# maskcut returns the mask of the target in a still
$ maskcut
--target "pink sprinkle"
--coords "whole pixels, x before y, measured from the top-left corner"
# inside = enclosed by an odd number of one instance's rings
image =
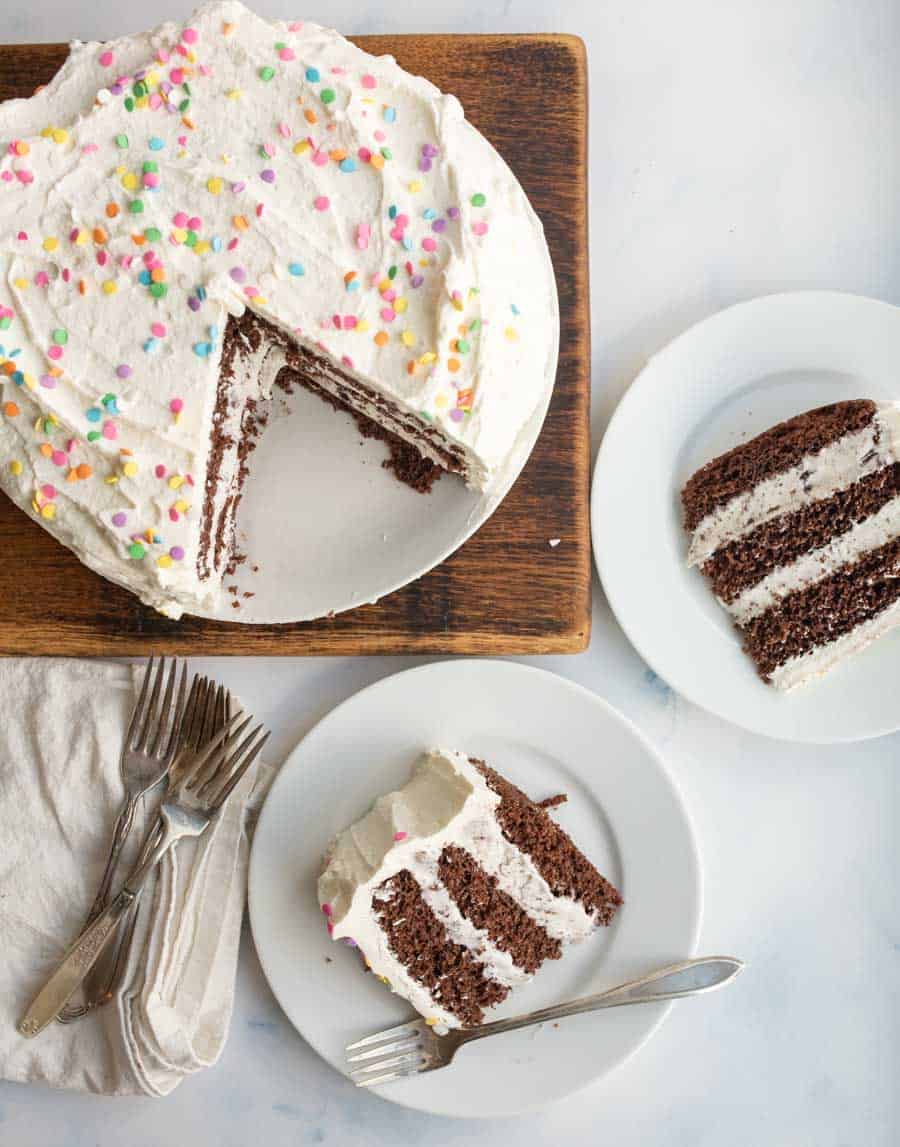
[[[377,86],[377,82],[374,76],[370,74],[364,74],[361,79],[362,86],[367,89],[373,89]]]
[[[314,201],[314,206],[317,211],[324,212],[330,207],[330,199],[326,196],[317,196]]]
[[[0,174],[0,179],[7,183],[12,181],[14,177],[12,171],[5,169]]]
[[[54,375],[48,374],[41,375],[39,380],[40,384],[43,388],[51,390],[57,388],[57,379]]]
[[[404,233],[403,229],[395,226],[390,233],[390,237],[398,241],[402,241],[404,237]]]
[[[67,453],[71,453],[75,448],[77,444],[75,439],[71,438],[67,440],[65,449]]]
[[[54,360],[58,360],[62,357],[63,351],[61,346],[53,345],[47,350],[48,357]]]
[[[101,266],[105,266],[108,260],[108,255],[105,250],[97,251],[96,258],[97,263]]]
[[[293,21],[288,26],[288,30],[292,32],[298,32],[302,30],[304,26],[303,21]]]
[[[184,406],[183,398],[173,398],[170,402],[169,407],[171,412],[177,414],[183,410]]]
[[[197,42],[199,38],[199,35],[196,29],[190,28],[185,28],[182,33],[182,40],[188,44],[193,44]]]
[[[436,240],[429,236],[424,238],[422,241],[422,248],[428,252],[434,252],[437,248],[437,244]]]
[[[328,156],[326,152],[318,149],[313,152],[312,158],[313,162],[316,166],[325,166],[328,162]]]
[[[368,224],[362,223],[357,226],[356,241],[357,249],[364,250],[368,247],[371,234],[371,229]]]
[[[365,147],[360,147],[358,150],[358,158],[364,163],[369,163],[372,156],[371,150]]]
[[[41,486],[41,492],[43,496],[50,500],[54,499],[57,494],[56,488],[51,484],[45,484]]]
[[[142,180],[143,186],[152,189],[158,187],[160,182],[160,178],[158,173],[150,172],[143,173]]]
[[[391,303],[397,298],[397,292],[393,288],[389,288],[383,292],[382,297],[386,302]]]
[[[58,449],[53,451],[52,456],[52,460],[54,464],[60,467],[68,464],[68,455],[63,451]]]
[[[321,911],[327,916],[332,916],[332,906],[328,902],[321,904]]]
[[[114,440],[117,438],[118,432],[116,425],[113,421],[108,420],[103,423],[102,430],[103,437],[108,440]]]
[[[341,358],[341,363],[349,369],[354,369],[354,364],[352,358],[344,354]]]
[[[186,213],[182,211],[178,211],[173,217],[173,224],[179,228],[186,228],[188,224],[188,217]]]
[[[357,317],[352,315],[345,315],[343,319],[343,329],[348,330],[352,330],[356,328],[357,324]]]
[[[101,66],[108,67],[112,65],[114,61],[114,56],[113,52],[109,50],[104,50],[99,57],[99,62]]]
[[[280,121],[277,126],[280,135],[284,138],[291,138],[292,131],[289,125],[285,121]],[[274,154],[274,147],[271,152],[267,152],[267,154]]]
[[[27,241],[28,237],[27,232],[23,231],[19,231],[17,234],[17,239],[20,241]]]
[[[179,514],[177,510],[173,507],[168,510],[169,517],[171,521],[175,522],[179,521]]]
[[[332,317],[332,323],[336,330],[340,330],[342,325],[341,320],[341,316],[335,313]]]
[[[180,85],[184,82],[184,71],[180,68],[173,68],[170,73],[170,79],[173,84]]]
[[[381,308],[380,314],[382,319],[386,322],[392,322],[396,317],[396,312],[390,307]]]
[[[16,176],[22,184],[30,184],[34,181],[34,176],[32,172],[28,170],[16,170]]]
[[[156,337],[161,338],[166,336],[167,332],[167,328],[165,324],[158,322],[151,323],[151,333]]]
[[[283,47],[278,53],[280,60],[287,62],[292,61],[296,58],[294,51],[288,47]]]
[[[276,146],[272,143],[268,141],[262,144],[262,149],[265,155],[270,158],[276,154]],[[288,127],[288,133],[290,130]]]
[[[35,276],[35,284],[39,287],[45,287],[49,285],[49,275],[44,271],[39,271]]]
[[[374,138],[379,142],[383,142],[387,138],[385,133],[382,129],[377,129],[374,133]]]
[[[394,833],[393,840],[396,842],[398,842],[406,839],[408,834],[404,831],[399,831]]]
[[[405,229],[409,224],[410,220],[406,214],[401,213],[396,216],[394,223],[399,229]]]
[[[484,221],[480,221],[472,224],[472,229],[473,233],[479,236],[485,235],[488,231],[488,223]]]
[[[157,478],[161,479],[164,478],[167,472],[165,465],[161,464],[157,464],[154,471]]]
[[[196,231],[201,230],[203,225],[200,217],[193,216],[188,218],[187,223],[188,229]]]
[[[187,135],[181,135],[177,137],[178,144],[182,147],[186,147],[187,143]]]
[[[152,110],[157,110],[162,104],[162,98],[158,92],[154,92],[150,94],[148,101],[149,105]]]

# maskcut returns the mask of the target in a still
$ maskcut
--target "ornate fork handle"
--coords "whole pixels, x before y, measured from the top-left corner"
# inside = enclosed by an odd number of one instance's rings
[[[450,1033],[458,1046],[485,1037],[565,1017],[622,1005],[665,1001],[704,993],[722,987],[743,970],[744,962],[733,957],[708,957],[683,962],[662,968],[643,978],[625,983],[606,992],[546,1008],[509,1019],[495,1021],[478,1027]]]
[[[114,876],[122,850],[132,830],[138,803],[138,796],[129,796],[121,808],[113,830],[107,862],[93,902],[87,915],[85,923],[90,924],[106,906]]]

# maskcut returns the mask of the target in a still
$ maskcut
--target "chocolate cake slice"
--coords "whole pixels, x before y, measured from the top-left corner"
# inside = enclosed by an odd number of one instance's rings
[[[381,797],[366,816],[338,836],[332,846],[317,891],[331,937],[359,947],[369,968],[437,1027],[475,1026],[518,985],[530,979],[546,960],[560,959],[566,945],[583,940],[599,927],[610,924],[623,899],[545,810],[485,763],[458,752],[432,750],[421,759],[405,788]]]
[[[820,407],[779,424],[745,444],[710,461],[690,478],[682,492],[685,527],[690,535],[689,564],[698,566],[736,625],[762,679],[780,689],[791,689],[825,672],[900,622],[900,404],[855,400]]]

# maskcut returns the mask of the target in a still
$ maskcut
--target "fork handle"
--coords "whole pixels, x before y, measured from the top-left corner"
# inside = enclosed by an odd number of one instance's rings
[[[96,918],[106,905],[114,876],[122,849],[132,830],[138,803],[137,796],[128,796],[122,806],[113,830],[107,862],[93,902],[87,916],[87,924]]]
[[[623,1005],[663,1001],[701,994],[720,988],[732,980],[744,967],[743,961],[733,957],[717,956],[690,960],[662,968],[641,979],[628,982],[605,992],[509,1019],[496,1021],[458,1032],[459,1044],[569,1016]]]
[[[37,1035],[59,1014],[91,970],[122,919],[138,896],[150,873],[175,841],[184,834],[184,830],[172,826],[167,822],[155,846],[129,876],[124,887],[99,916],[82,931],[59,965],[33,1000],[18,1025],[19,1033],[29,1038]]]

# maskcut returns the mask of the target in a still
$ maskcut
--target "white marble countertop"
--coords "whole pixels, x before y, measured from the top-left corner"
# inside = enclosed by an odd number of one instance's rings
[[[356,1091],[317,1059],[279,1011],[262,977],[248,936],[244,947],[232,1035],[221,1063],[163,1101],[110,1100],[0,1084],[0,1143],[25,1147],[156,1147],[164,1143],[222,1147],[423,1143],[485,1145],[513,1135],[521,1147],[606,1142],[622,1147],[887,1147],[900,1141],[900,735],[833,749],[787,745],[743,733],[681,701],[640,662],[611,617],[598,588],[591,649],[581,656],[533,661],[593,688],[636,721],[664,752],[685,795],[698,832],[705,873],[705,913],[700,950],[734,952],[750,963],[738,985],[721,995],[679,1005],[649,1044],[621,1070],[564,1104],[518,1121],[474,1123],[425,1117]],[[900,302],[900,71],[900,8],[894,0],[681,0],[450,0],[414,7],[390,0],[360,6],[348,0],[255,1],[267,14],[310,18],[348,31],[568,31],[585,38],[590,63],[594,438],[646,357],[690,323],[730,303],[769,291],[805,287],[840,288]],[[220,661],[214,668],[277,733],[273,753],[286,752],[322,714],[361,687],[414,662],[411,658]],[[128,0],[4,0],[0,29],[3,42],[109,37],[188,11],[188,0],[169,0],[151,7]]]

